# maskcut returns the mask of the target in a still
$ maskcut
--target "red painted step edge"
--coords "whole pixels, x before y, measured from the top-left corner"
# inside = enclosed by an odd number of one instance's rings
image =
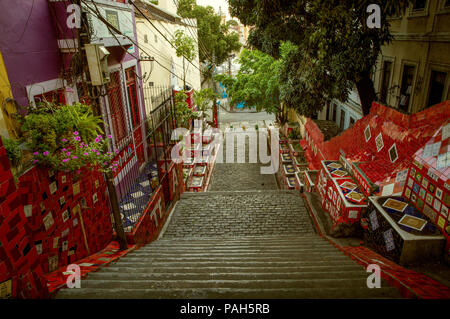
[[[404,298],[433,299],[450,299],[450,288],[420,273],[405,268],[391,261],[369,249],[361,246],[355,247],[342,246],[336,243],[323,234],[319,226],[315,215],[306,196],[302,194],[309,212],[319,236],[325,239],[350,258],[366,268],[370,264],[377,263],[380,267],[382,278],[386,280],[391,286],[396,287]]]

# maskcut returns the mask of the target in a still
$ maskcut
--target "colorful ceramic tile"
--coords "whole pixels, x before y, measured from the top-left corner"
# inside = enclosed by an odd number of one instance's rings
[[[416,203],[417,199],[417,195],[413,193],[411,195],[411,201],[412,203]]]
[[[423,178],[422,182],[422,186],[426,189],[428,187],[429,181],[425,178]]]
[[[51,212],[49,212],[43,219],[44,226],[46,230],[49,230],[52,226],[54,224],[54,220]]]
[[[420,183],[422,179],[422,174],[418,172],[417,174],[416,172],[416,180]]]
[[[442,216],[446,217],[450,217],[448,214],[448,207],[444,205],[442,205],[441,208],[441,212],[440,212]]]
[[[433,222],[435,222],[437,215],[437,214],[430,206],[426,205],[425,204],[423,211],[424,215],[425,215]]]
[[[370,223],[372,227],[372,231],[375,231],[379,226],[377,215],[375,210],[369,214]]]
[[[423,208],[424,202],[421,198],[418,198],[417,201],[416,206],[417,204],[417,207],[421,210]]]
[[[342,166],[341,164],[336,162],[333,162],[329,164],[326,166],[334,169],[338,169],[343,167]]]
[[[410,175],[411,176],[414,178],[415,176],[416,170],[412,167],[411,166]]]
[[[433,208],[437,211],[439,212],[441,208],[441,202],[436,198],[435,197],[433,204]]]
[[[433,200],[433,196],[431,194],[427,194],[426,197],[426,203],[430,205],[431,207]]]
[[[435,185],[431,183],[428,185],[428,191],[433,194],[434,194],[435,189]]]
[[[380,132],[379,134],[376,138],[375,140],[377,151],[378,153],[384,146],[382,135]]]
[[[382,206],[388,208],[401,212],[403,212],[408,205],[407,204],[407,203],[394,199],[390,198],[388,198],[383,204]]]
[[[413,186],[413,184],[414,182],[412,178],[408,178],[408,184],[407,184],[411,189]]]
[[[419,184],[415,183],[414,182],[413,188],[413,192],[418,193],[419,193],[420,188]]]
[[[423,199],[425,199],[426,194],[426,190],[423,188],[421,188],[419,194],[419,196]]]
[[[54,194],[57,190],[57,184],[56,182],[52,182],[49,186],[50,192],[52,194]]]
[[[388,231],[383,232],[383,236],[384,238],[386,249],[388,252],[396,248],[395,247],[393,236],[392,229],[386,230]]]
[[[438,188],[436,188],[436,193],[435,195],[437,199],[441,200],[442,198],[443,193],[442,189]]]
[[[77,182],[73,184],[73,195],[75,196],[79,194],[80,192],[80,184],[81,183]]]
[[[398,159],[398,155],[397,150],[395,142],[388,151],[389,156],[392,163],[393,163]]]
[[[331,173],[333,174],[341,177],[349,175],[347,174],[348,173],[342,170],[336,170]]]
[[[405,214],[398,222],[398,224],[412,228],[421,232],[427,223],[427,221],[423,219],[413,216]]]
[[[360,193],[353,191],[345,195],[346,197],[355,201],[360,202],[364,199],[364,195]]]
[[[404,192],[406,198],[410,198],[411,194],[411,189],[410,188],[406,188],[405,190],[405,194]]]
[[[368,124],[364,131],[364,134],[366,142],[368,142],[369,141],[371,137],[371,132],[370,127]]]
[[[349,190],[353,190],[358,187],[357,186],[357,185],[348,181],[346,181],[340,185],[340,187],[345,188]]]

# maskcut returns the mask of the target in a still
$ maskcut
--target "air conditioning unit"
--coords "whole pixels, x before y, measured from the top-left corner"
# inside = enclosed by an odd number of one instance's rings
[[[84,48],[85,48],[90,75],[91,83],[93,85],[102,85],[110,82],[110,75],[109,75],[107,59],[110,53],[102,44],[86,44]]]

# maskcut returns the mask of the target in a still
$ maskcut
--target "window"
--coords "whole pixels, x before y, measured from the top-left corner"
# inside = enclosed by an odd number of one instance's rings
[[[446,8],[450,7],[450,0],[446,0],[444,4],[445,9]]]
[[[390,85],[390,81],[392,68],[392,62],[388,61],[384,61],[383,66],[381,83],[380,94],[380,101],[386,104],[387,104],[387,97]]]
[[[427,107],[437,104],[443,101],[443,96],[447,74],[446,72],[437,71],[433,70],[431,73],[429,88],[429,94],[428,98]]]
[[[343,131],[344,128],[345,120],[345,115],[346,115],[344,110],[341,110],[340,115],[340,127]]]
[[[329,104],[327,104],[326,113],[326,120],[329,120],[330,112],[331,105]]]
[[[65,91],[65,89],[61,88],[63,89],[59,89],[34,96],[35,103],[42,103],[46,102],[60,104],[66,104]]]
[[[409,65],[404,65],[403,69],[401,85],[400,93],[399,108],[400,109],[406,112],[408,112],[410,103],[410,98],[412,91],[413,82],[415,70],[415,66]]]
[[[118,12],[117,11],[107,10],[105,11],[106,15],[106,20],[115,28],[119,31],[120,31],[119,22]]]
[[[415,0],[413,4],[413,11],[420,11],[425,10],[427,2],[427,0]]]
[[[144,43],[148,43],[148,37],[146,33],[144,36]]]
[[[157,42],[158,39],[156,33],[154,36],[154,42],[157,43],[158,41]]]

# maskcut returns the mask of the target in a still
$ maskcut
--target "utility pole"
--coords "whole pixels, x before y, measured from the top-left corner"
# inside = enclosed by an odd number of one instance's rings
[[[128,249],[127,242],[123,226],[123,222],[120,214],[120,210],[112,172],[109,171],[103,175],[108,188],[109,197],[114,220],[114,226],[118,241],[120,250],[124,250]],[[82,14],[81,18],[82,20],[81,26],[78,33],[78,39],[81,58],[85,66],[83,70],[89,79],[89,71],[86,71],[87,60],[86,53],[84,49],[84,45],[90,43],[90,39],[88,31],[85,27],[88,23],[86,14]],[[101,115],[100,100],[101,93],[100,95],[92,97],[93,103],[95,106],[95,111],[96,115]],[[94,86],[92,86],[88,81],[88,94],[93,91]],[[81,0],[75,0],[76,4],[81,7]],[[105,84],[97,90],[101,91],[105,88]],[[104,132],[106,132],[104,123],[102,123],[102,128]]]

